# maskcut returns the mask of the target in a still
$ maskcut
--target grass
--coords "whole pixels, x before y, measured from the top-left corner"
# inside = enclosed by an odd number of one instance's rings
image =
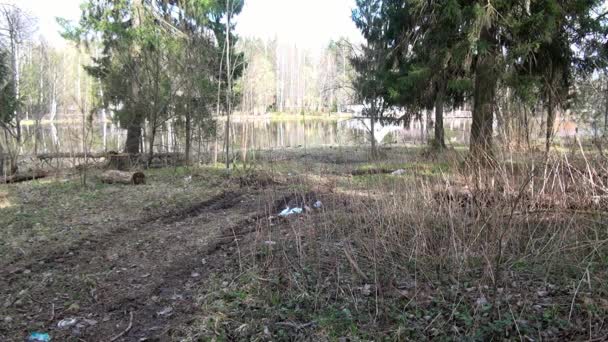
[[[484,172],[482,186],[458,154],[439,162],[393,150],[397,162],[389,156],[380,162],[349,163],[350,169],[403,168],[408,172],[402,176],[382,175],[340,176],[329,190],[324,212],[287,220],[276,227],[262,227],[243,255],[246,270],[262,281],[230,282],[234,288],[248,287],[247,299],[230,297],[215,314],[223,317],[219,330],[225,332],[238,330],[235,321],[248,326],[247,332],[230,338],[260,339],[268,335],[281,339],[337,340],[344,338],[355,340],[410,340],[570,339],[599,337],[606,333],[603,317],[608,314],[606,276],[607,239],[605,207],[593,206],[586,198],[607,195],[600,176],[584,177],[586,167],[583,158],[571,156],[567,164],[561,155],[552,156],[545,164],[532,164],[532,160],[518,155],[517,168],[506,160],[494,171]],[[340,166],[322,167],[322,162],[313,166],[285,160],[283,165],[273,165],[272,169],[324,173],[324,179],[340,171]],[[319,189],[318,178],[309,177],[301,183],[302,192]],[[591,167],[598,175],[606,172],[606,164],[598,158]],[[260,302],[268,303],[261,323],[257,310]],[[277,242],[271,252],[263,242],[269,238]]]
[[[47,179],[5,186],[3,200],[7,205],[0,209],[0,245],[0,254],[7,258],[36,250],[46,244],[69,244],[74,240],[91,233],[90,228],[99,221],[111,223],[136,218],[155,210],[164,211],[187,206],[198,200],[223,181],[223,172],[214,168],[199,169],[194,173],[187,168],[173,168],[147,170],[148,185],[139,187],[115,186],[100,183],[96,178],[99,171],[93,171],[86,186],[83,186],[79,178],[60,175]],[[185,182],[186,175],[193,175],[192,181]]]
[[[147,171],[148,185],[139,187],[101,185],[92,176],[90,185],[82,187],[77,180],[38,182],[7,186],[0,195],[0,203],[10,203],[0,210],[1,252],[16,258],[48,242],[59,245],[61,239],[76,239],[91,233],[86,222],[73,222],[84,210],[89,220],[101,220],[110,212],[117,222],[187,207],[229,188],[244,194],[242,207],[262,202],[265,209],[248,232],[229,231],[235,240],[206,256],[205,266],[209,271],[199,283],[183,280],[192,291],[189,317],[172,325],[167,339],[186,341],[272,340],[357,341],[380,340],[571,340],[603,338],[608,332],[604,317],[608,317],[608,214],[608,167],[602,156],[557,152],[544,161],[541,155],[516,154],[503,156],[495,169],[481,171],[470,167],[460,150],[451,150],[437,156],[412,147],[384,149],[381,161],[370,161],[366,149],[354,148],[318,149],[260,152],[255,159],[228,172],[220,166],[200,168],[170,168]],[[277,200],[286,196],[322,201],[322,208],[286,218],[277,218]],[[404,175],[381,174],[352,176],[352,171],[374,168],[405,169]],[[229,225],[240,212],[227,207],[216,214],[222,227]],[[204,213],[182,228],[201,235],[209,234],[195,228],[213,218]],[[85,295],[76,291],[69,300],[83,304]],[[82,285],[88,277],[73,280]],[[162,234],[172,234],[172,226]],[[93,278],[90,288],[98,286]],[[313,207],[300,201],[297,205]]]

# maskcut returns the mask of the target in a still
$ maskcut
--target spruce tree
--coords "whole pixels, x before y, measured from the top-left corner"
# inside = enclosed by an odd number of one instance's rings
[[[436,107],[436,137],[441,146],[442,134],[440,124],[444,99],[461,100],[468,94],[473,105],[470,152],[473,159],[493,160],[493,127],[498,83],[518,87],[517,81],[532,82],[539,90],[548,111],[547,148],[551,140],[556,106],[565,106],[564,98],[570,91],[574,73],[589,74],[605,65],[607,14],[602,10],[603,0],[532,0],[516,2],[504,0],[384,1],[360,1],[356,3],[360,9],[375,3],[380,30],[374,35],[364,35],[368,42],[379,41],[373,46],[383,46],[390,62],[384,63],[382,88],[390,101],[403,106],[428,108]]]

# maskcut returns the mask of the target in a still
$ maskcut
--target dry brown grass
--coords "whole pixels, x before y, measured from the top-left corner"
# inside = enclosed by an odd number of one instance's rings
[[[550,155],[498,163],[493,169],[474,169],[457,158],[451,161],[451,173],[438,172],[429,176],[414,173],[401,177],[386,175],[365,176],[364,182],[357,178],[349,177],[339,185],[317,195],[324,202],[324,210],[303,216],[291,218],[260,227],[253,248],[248,252],[250,269],[262,279],[281,279],[270,287],[279,292],[282,300],[300,300],[311,313],[309,317],[324,316],[327,308],[338,307],[356,311],[351,320],[358,329],[339,332],[346,336],[431,338],[435,335],[485,338],[597,338],[607,332],[602,314],[608,313],[608,302],[602,299],[607,292],[605,264],[608,256],[608,201],[607,162],[600,158],[592,159],[587,156]],[[415,314],[420,309],[424,318],[410,317],[409,323],[397,320],[394,316]],[[316,330],[316,338],[331,338],[332,332]],[[318,187],[310,178],[299,185],[306,189]],[[409,324],[417,327],[405,334],[400,329]],[[438,316],[428,321],[424,312]],[[472,323],[457,317],[472,316]],[[337,329],[334,321],[326,329]],[[371,326],[364,324],[368,319],[375,323]]]

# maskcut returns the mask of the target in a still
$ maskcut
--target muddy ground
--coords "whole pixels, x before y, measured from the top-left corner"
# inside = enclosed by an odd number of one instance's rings
[[[1,271],[2,320],[0,328],[0,339],[4,341],[18,341],[35,331],[47,332],[57,341],[71,340],[98,341],[117,340],[121,341],[168,340],[173,327],[187,322],[195,311],[192,289],[204,283],[210,273],[223,272],[224,258],[222,252],[235,235],[246,234],[268,213],[267,199],[280,195],[284,189],[243,189],[234,181],[202,171],[193,178],[205,178],[204,182],[209,188],[193,194],[192,202],[173,208],[163,207],[159,200],[166,196],[161,189],[147,190],[166,180],[150,177],[148,184],[136,189],[128,186],[116,186],[79,190],[75,184],[69,187],[76,195],[91,191],[100,197],[61,211],[61,207],[68,204],[54,201],[70,201],[70,194],[61,197],[45,196],[46,187],[63,186],[52,182],[78,182],[78,179],[52,181],[32,187],[28,184],[13,186],[5,197],[12,207],[1,210],[18,210],[12,221],[3,214],[3,223],[27,229],[28,223],[18,221],[38,210],[48,211],[49,216],[59,216],[43,230],[61,230],[44,237],[35,234],[17,246],[11,246],[11,240],[3,241]],[[169,192],[196,191],[187,184],[172,184],[179,188]],[[35,226],[43,226],[52,222],[30,222]],[[144,206],[156,202],[154,209]]]
[[[230,174],[219,168],[152,169],[147,172],[147,184],[142,186],[105,185],[100,183],[98,176],[101,170],[93,168],[86,173],[86,185],[82,184],[83,173],[72,170],[54,170],[51,178],[0,187],[0,251],[2,255],[0,259],[0,341],[21,341],[34,332],[48,333],[54,341],[172,341],[172,330],[193,320],[197,311],[193,298],[195,289],[203,287],[212,274],[233,274],[236,270],[226,268],[226,260],[234,257],[235,239],[253,232],[279,210],[276,203],[288,204],[294,193],[292,185],[301,183],[297,177],[279,183],[266,176],[258,177],[255,172],[236,171]]]
[[[608,330],[603,318],[608,309],[604,272],[599,264],[586,264],[587,273],[575,271],[567,279],[555,280],[556,269],[538,271],[542,264],[520,262],[508,268],[510,289],[502,286],[511,315],[493,317],[491,294],[496,294],[483,267],[475,266],[454,278],[448,269],[429,263],[428,272],[399,254],[387,255],[382,260],[391,274],[357,256],[347,237],[351,221],[369,201],[393,196],[394,183],[409,177],[411,184],[444,178],[451,164],[420,158],[418,153],[386,150],[384,169],[406,168],[406,176],[374,175],[353,176],[353,171],[372,168],[363,149],[326,152],[297,151],[265,154],[260,162],[229,172],[216,167],[167,168],[146,171],[148,184],[140,186],[106,185],[98,182],[99,169],[89,169],[86,184],[82,184],[82,173],[74,170],[58,170],[48,179],[0,187],[0,341],[21,341],[34,332],[48,333],[56,341],[350,340],[484,339],[488,338],[522,340],[601,339]],[[287,206],[304,208],[304,214],[281,218],[277,214]],[[581,274],[589,278],[589,284],[582,284]],[[589,268],[598,268],[593,280]],[[367,247],[360,245],[361,256]]]

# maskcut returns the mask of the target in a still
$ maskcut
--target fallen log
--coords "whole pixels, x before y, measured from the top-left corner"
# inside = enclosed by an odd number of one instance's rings
[[[4,179],[0,179],[0,183],[6,184],[23,182],[36,179],[43,178],[48,176],[48,172],[41,170],[35,170],[33,171],[29,171],[15,174],[10,176],[4,177]]]
[[[39,154],[36,156],[39,160],[43,161],[55,159],[66,159],[70,158],[81,159],[88,158],[92,159],[105,158],[110,154],[105,152],[95,153],[86,153],[78,152],[76,153],[47,153]]]
[[[373,168],[369,169],[357,169],[352,171],[351,174],[354,176],[371,175],[384,174],[388,174],[392,173],[397,170],[394,169],[382,168]]]
[[[101,179],[102,183],[111,184],[131,184],[136,185],[145,184],[145,176],[143,172],[129,172],[114,170],[108,170],[101,175]]]

